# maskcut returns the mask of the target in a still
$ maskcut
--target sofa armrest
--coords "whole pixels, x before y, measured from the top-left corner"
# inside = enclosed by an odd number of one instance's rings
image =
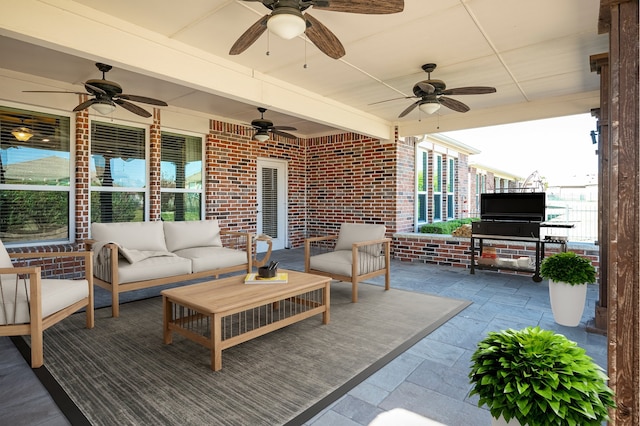
[[[20,253],[9,253],[10,258],[19,260],[28,261],[40,259],[81,258],[84,263],[83,267],[85,273],[84,278],[88,280],[92,285],[92,279],[93,275],[92,271],[93,267],[93,252],[89,251],[73,251],[69,252],[42,252]],[[31,265],[33,263],[27,262]]]
[[[250,272],[252,267],[253,253],[252,251],[253,247],[253,234],[243,231],[239,231],[221,230],[220,235],[223,247],[237,250],[245,252],[247,257],[247,272]]]

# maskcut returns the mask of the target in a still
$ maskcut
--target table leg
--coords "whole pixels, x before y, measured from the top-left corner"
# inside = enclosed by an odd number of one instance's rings
[[[163,339],[165,344],[172,344],[172,333],[169,328],[169,324],[171,320],[172,308],[172,303],[167,296],[163,296]]]
[[[323,292],[323,296],[324,300],[323,301],[325,306],[325,310],[322,315],[322,323],[324,324],[328,324],[330,320],[330,280],[325,286]]]
[[[222,367],[222,352],[221,347],[222,323],[222,319],[221,315],[213,314],[211,318],[211,368],[215,371],[219,371]]]

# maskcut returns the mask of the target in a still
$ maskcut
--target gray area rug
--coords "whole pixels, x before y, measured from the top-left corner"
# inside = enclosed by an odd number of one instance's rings
[[[96,309],[96,327],[90,331],[84,328],[85,315],[78,313],[45,331],[45,366],[66,393],[93,425],[181,424],[188,425],[270,425],[302,423],[413,344],[468,306],[469,302],[394,289],[386,292],[379,286],[360,284],[359,303],[351,303],[350,285],[333,284],[331,288],[331,324],[323,325],[319,315],[223,351],[222,371],[214,372],[210,369],[210,351],[174,333],[173,344],[164,346],[162,338],[162,313],[160,297],[122,304],[120,318],[110,318],[110,308]]]

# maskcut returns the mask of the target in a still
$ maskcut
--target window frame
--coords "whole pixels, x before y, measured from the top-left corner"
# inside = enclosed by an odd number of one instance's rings
[[[201,168],[200,172],[201,176],[201,189],[177,188],[165,188],[160,185],[160,197],[164,193],[196,193],[200,195],[200,220],[204,219],[206,211],[205,194],[206,194],[205,187],[205,159],[207,135],[202,133],[192,132],[167,128],[161,128],[161,144],[162,142],[162,133],[169,133],[174,135],[181,136],[200,138],[201,144],[200,156]],[[161,148],[160,161],[160,174],[162,179],[162,150]],[[160,215],[162,218],[162,203],[160,206]]]
[[[93,144],[93,123],[102,123],[111,126],[120,126],[143,130],[144,134],[144,177],[145,181],[143,187],[113,187],[93,186],[91,177],[89,180],[89,216],[88,218],[89,224],[93,223],[92,216],[92,199],[91,195],[95,192],[118,193],[143,193],[144,205],[141,222],[149,221],[150,215],[150,134],[149,126],[142,123],[131,122],[122,120],[112,119],[108,120],[104,118],[95,116],[90,116],[89,127],[89,174],[93,173],[91,167],[94,161]]]
[[[76,237],[76,211],[75,207],[76,203],[76,177],[75,172],[77,159],[76,154],[76,143],[75,114],[70,112],[44,107],[32,105],[26,105],[14,102],[3,100],[0,107],[25,111],[25,113],[46,114],[67,118],[69,121],[69,148],[68,152],[69,158],[69,185],[38,185],[16,184],[0,184],[0,191],[4,190],[8,191],[61,192],[68,194],[68,206],[66,210],[68,227],[67,238],[44,240],[19,241],[13,242],[3,240],[3,244],[7,247],[29,247],[35,245],[48,245],[69,244],[74,242]]]
[[[415,177],[415,215],[416,229],[419,229],[420,225],[428,223],[429,215],[429,164],[429,157],[430,151],[424,147],[416,146]],[[420,190],[420,170],[423,174],[423,179],[424,190]],[[419,205],[421,200],[423,201],[423,206]],[[424,221],[419,219],[424,216]],[[421,206],[423,211],[421,213]]]

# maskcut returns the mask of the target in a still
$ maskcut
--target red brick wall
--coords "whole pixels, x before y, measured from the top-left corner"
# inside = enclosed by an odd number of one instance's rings
[[[464,268],[470,268],[470,238],[454,237],[446,235],[426,234],[396,234],[392,243],[392,258],[403,261]],[[515,259],[522,256],[527,256],[534,260],[535,256],[535,244],[511,241],[491,240],[484,240],[484,247],[495,247],[498,258]],[[599,253],[597,247],[586,244],[568,244],[568,250],[590,259],[598,272],[599,269]],[[544,251],[546,256],[559,252],[561,245],[547,244]],[[505,270],[500,271],[504,273],[532,275],[530,273]]]
[[[385,142],[360,135],[350,133],[311,139],[307,141],[307,236],[324,235],[337,232],[342,222],[380,224],[386,225],[389,233],[395,232],[397,208],[396,196],[397,186],[397,144],[393,142]]]
[[[149,135],[150,145],[148,162],[149,166],[149,176],[148,180],[149,194],[149,221],[155,221],[160,220],[161,216],[161,113],[159,108],[153,108],[153,122],[150,127]]]
[[[415,185],[416,181],[415,170],[415,142],[414,138],[407,138],[406,143],[398,139],[397,144],[396,162],[397,166],[396,174],[397,176],[397,183],[395,200],[397,204],[395,208],[397,213],[396,222],[396,232],[413,232],[415,228]]]

